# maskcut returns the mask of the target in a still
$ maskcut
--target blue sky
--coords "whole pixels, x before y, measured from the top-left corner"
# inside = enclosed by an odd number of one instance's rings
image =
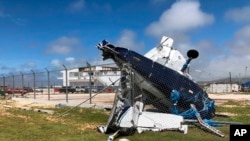
[[[101,52],[95,47],[101,40],[105,39],[116,45],[129,48],[143,54],[152,48],[158,45],[163,35],[174,38],[174,48],[179,49],[185,56],[188,49],[197,49],[200,54],[199,58],[195,60],[191,63],[191,72],[194,78],[198,80],[207,78],[228,77],[230,71],[233,77],[237,77],[250,76],[250,49],[249,45],[250,41],[250,4],[249,0],[228,0],[224,1],[216,0],[142,0],[127,0],[121,1],[107,0],[19,0],[0,0],[0,42],[1,50],[0,61],[0,74],[5,74],[47,68],[62,67],[62,64],[71,65],[84,66],[86,60],[94,64],[106,63],[101,60]]]

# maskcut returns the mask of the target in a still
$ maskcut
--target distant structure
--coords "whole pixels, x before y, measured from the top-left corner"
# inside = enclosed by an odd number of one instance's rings
[[[115,67],[105,66],[93,66],[89,67],[82,67],[74,69],[65,70],[61,71],[62,75],[62,77],[58,77],[57,79],[59,79],[63,80],[63,86],[72,86],[89,86],[90,84],[90,75],[91,77],[91,81],[92,85],[97,86],[108,86],[120,78],[120,72],[119,68]],[[119,82],[118,82],[113,85],[119,85]],[[66,74],[67,71],[67,76]]]
[[[250,81],[247,81],[241,84],[242,88],[242,90],[246,92],[250,91]]]
[[[241,85],[234,83],[235,84],[223,83],[211,83],[213,84],[209,84],[209,85],[206,89],[207,92],[212,93],[226,93],[233,92],[237,92],[241,91]]]

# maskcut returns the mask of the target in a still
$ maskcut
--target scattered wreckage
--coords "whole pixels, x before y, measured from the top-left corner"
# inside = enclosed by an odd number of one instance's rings
[[[152,49],[144,55],[141,55],[133,51],[126,48],[114,46],[105,40],[98,44],[97,48],[102,51],[103,60],[112,59],[121,70],[120,86],[118,88],[111,113],[106,125],[98,127],[98,130],[103,133],[114,133],[107,139],[111,141],[120,134],[125,135],[131,135],[137,130],[140,134],[144,131],[156,131],[175,130],[183,132],[185,135],[188,131],[188,126],[185,122],[198,122],[200,126],[219,136],[224,137],[223,133],[211,125],[211,120],[215,115],[215,103],[199,85],[193,81],[190,75],[186,71],[192,59],[198,58],[199,53],[195,50],[189,50],[187,53],[188,59],[186,60],[180,52],[172,47],[173,39],[163,36],[160,45]]]

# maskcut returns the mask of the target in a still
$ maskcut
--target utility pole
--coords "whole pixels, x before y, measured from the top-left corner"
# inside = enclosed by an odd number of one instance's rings
[[[92,104],[92,78],[91,80],[93,73],[91,69],[91,65],[87,62],[86,63],[88,68],[89,68],[88,72],[89,76],[89,94],[90,100],[90,104]]]
[[[248,67],[246,65],[245,70],[245,81],[247,81],[247,69]]]
[[[229,76],[230,84],[230,92],[232,92],[232,83],[231,76],[231,72],[229,72]]]

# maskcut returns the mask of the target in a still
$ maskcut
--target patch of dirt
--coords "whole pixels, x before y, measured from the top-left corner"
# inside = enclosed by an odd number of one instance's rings
[[[17,101],[16,100],[15,105],[19,106],[32,107],[48,108],[53,108],[56,106],[53,104],[49,105],[49,104],[38,103],[34,102],[27,102],[21,101]]]
[[[5,111],[7,110],[1,106],[0,109],[0,117],[11,117],[13,115],[11,114]]]
[[[25,107],[30,107],[35,108],[33,107],[48,108],[53,108],[56,106],[53,104],[47,104],[39,103],[28,101],[19,101],[9,100],[5,100],[7,101],[3,101],[2,100],[1,105],[8,105],[14,107],[20,107],[18,106]]]
[[[236,101],[240,103],[238,104],[241,104],[250,105],[250,94],[240,94],[234,93],[236,94],[229,93],[231,94],[208,94],[210,98],[215,100],[215,105],[220,105],[226,102],[231,101]]]
[[[72,123],[71,121],[71,125],[75,126],[78,130],[83,131],[90,129],[91,130],[96,130],[96,127],[100,124],[90,123],[92,124],[88,123],[83,123],[85,124],[81,123],[82,124],[76,123]],[[47,119],[46,120],[50,122],[60,122],[62,124],[68,124],[68,121],[62,118],[58,118],[50,116],[45,118]]]
[[[97,124],[95,124],[91,123],[93,124],[89,124],[85,123],[87,124],[75,124],[75,125],[79,130],[84,131],[88,129],[95,130],[97,129],[95,128],[99,125]]]

